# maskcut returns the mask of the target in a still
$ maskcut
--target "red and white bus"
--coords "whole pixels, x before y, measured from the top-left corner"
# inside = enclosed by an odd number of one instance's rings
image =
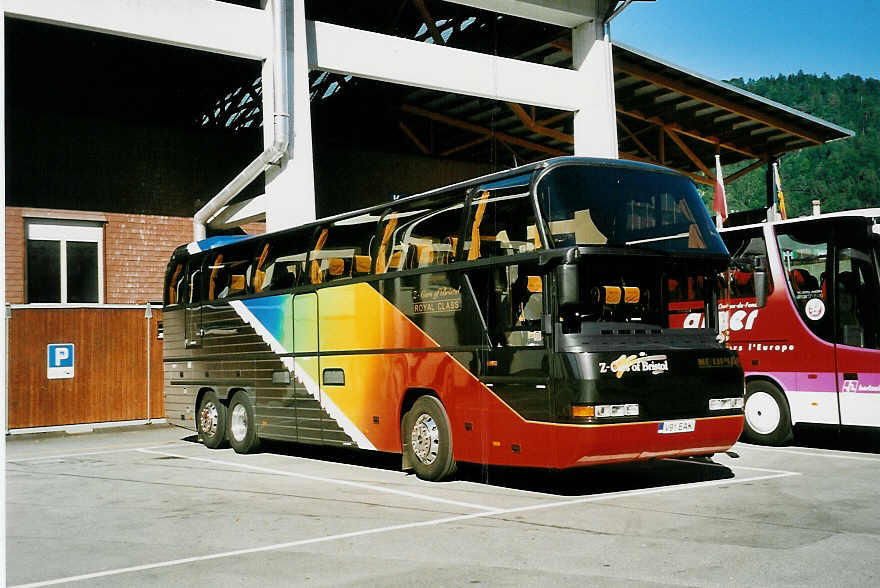
[[[874,208],[811,216],[723,229],[721,233],[736,265],[746,270],[755,259],[766,260],[767,298],[763,308],[757,302],[753,271],[731,271],[729,297],[719,302],[721,328],[729,333],[729,348],[739,352],[747,383],[744,436],[751,441],[768,444],[784,444],[792,438],[792,425],[802,423],[862,426],[880,426],[880,279],[878,273],[880,250],[880,209]],[[687,328],[700,326],[703,314],[693,311],[679,317]]]

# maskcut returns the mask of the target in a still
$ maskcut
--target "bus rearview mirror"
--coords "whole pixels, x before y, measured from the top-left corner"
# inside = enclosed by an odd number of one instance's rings
[[[754,281],[757,307],[762,308],[766,306],[767,300],[769,293],[769,284],[766,271],[762,269],[756,269],[754,273]]]
[[[557,284],[557,301],[560,308],[576,305],[580,302],[579,295],[579,276],[578,265],[573,263],[569,264],[565,263],[556,268]]]
[[[754,282],[757,307],[762,308],[766,305],[769,294],[768,263],[768,258],[764,255],[756,255],[753,260]]]

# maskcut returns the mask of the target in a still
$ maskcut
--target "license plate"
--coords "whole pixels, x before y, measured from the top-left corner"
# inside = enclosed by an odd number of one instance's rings
[[[658,424],[658,434],[668,434],[692,432],[695,430],[695,419],[685,419],[681,420],[664,421]]]

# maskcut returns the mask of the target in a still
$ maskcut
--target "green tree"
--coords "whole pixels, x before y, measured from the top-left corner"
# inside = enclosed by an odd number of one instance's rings
[[[847,74],[836,78],[801,73],[762,78],[755,80],[731,79],[728,83],[855,131],[854,137],[820,146],[809,147],[784,155],[780,163],[780,173],[789,216],[809,215],[812,199],[820,199],[823,212],[880,206],[880,80]],[[761,168],[750,173],[727,187],[729,209],[736,211],[762,207],[765,201],[765,170]],[[724,167],[725,176],[730,175],[747,164]],[[702,190],[711,207],[711,188]]]

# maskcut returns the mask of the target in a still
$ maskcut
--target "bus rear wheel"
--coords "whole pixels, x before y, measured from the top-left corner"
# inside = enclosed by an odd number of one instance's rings
[[[198,411],[196,419],[198,434],[205,446],[212,449],[218,448],[224,443],[226,435],[227,408],[219,400],[213,391],[208,391],[203,396],[199,404]]]
[[[423,396],[418,398],[411,409],[405,416],[402,423],[402,437],[407,460],[412,466],[419,478],[431,481],[440,481],[450,476],[455,471],[455,463],[453,456],[450,422],[441,402],[434,396]]]
[[[260,444],[260,440],[256,433],[254,410],[246,393],[240,391],[235,394],[230,402],[228,420],[228,435],[229,443],[236,452],[244,454],[256,451]]]
[[[757,380],[748,383],[746,387],[745,406],[745,423],[743,435],[748,441],[765,445],[782,445],[790,441],[792,437],[792,427],[790,414],[787,402],[782,392],[774,385],[766,381]]]

